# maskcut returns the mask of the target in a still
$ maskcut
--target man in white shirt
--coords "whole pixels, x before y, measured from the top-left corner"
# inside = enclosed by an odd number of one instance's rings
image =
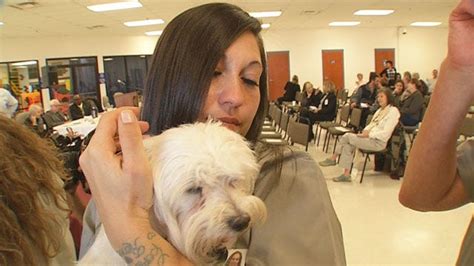
[[[17,109],[18,105],[18,101],[13,97],[9,91],[3,88],[0,88],[0,115],[3,115],[9,118],[11,118]]]

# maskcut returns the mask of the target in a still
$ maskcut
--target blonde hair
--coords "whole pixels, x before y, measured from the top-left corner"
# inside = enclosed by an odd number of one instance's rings
[[[323,88],[324,92],[331,93],[335,93],[336,89],[336,87],[334,83],[331,81],[327,80],[323,82]]]
[[[0,116],[0,153],[3,157],[0,161],[0,212],[3,216],[0,220],[0,265],[31,265],[42,264],[37,260],[52,258],[58,254],[64,233],[60,228],[66,217],[58,214],[58,210],[68,211],[67,209],[65,192],[57,178],[65,175],[63,165],[57,158],[55,149],[48,143],[37,136],[26,128],[9,119]]]

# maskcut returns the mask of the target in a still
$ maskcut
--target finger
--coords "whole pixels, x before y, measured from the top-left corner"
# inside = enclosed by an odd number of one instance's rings
[[[140,112],[139,108],[133,107],[123,107],[116,110],[107,113],[101,116],[94,135],[91,140],[90,145],[93,146],[100,146],[107,151],[115,152],[115,147],[114,136],[118,133],[117,120],[119,119],[120,113],[124,110],[130,110],[132,115],[134,113],[135,119],[139,116],[139,112]]]
[[[133,176],[138,175],[142,175],[149,174],[147,169],[143,169],[141,166],[138,170],[135,166],[138,162],[145,162],[148,160],[144,149],[142,138],[142,134],[140,126],[137,120],[137,118],[131,110],[123,110],[120,115],[120,118],[118,124],[119,137],[120,145],[122,149],[122,154],[123,158],[122,165],[123,171]]]

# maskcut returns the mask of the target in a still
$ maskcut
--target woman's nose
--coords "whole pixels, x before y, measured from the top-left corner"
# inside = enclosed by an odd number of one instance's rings
[[[231,107],[236,108],[240,106],[244,103],[245,97],[245,88],[240,77],[229,77],[221,80],[220,86],[222,86],[222,89],[219,101],[222,105],[226,105]]]

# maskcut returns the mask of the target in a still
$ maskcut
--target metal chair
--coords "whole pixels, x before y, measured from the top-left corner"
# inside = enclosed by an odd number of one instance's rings
[[[288,134],[290,144],[292,145],[295,143],[301,144],[305,146],[305,150],[308,151],[308,146],[309,140],[308,142],[309,132],[309,124],[302,123],[292,120],[294,119],[289,119],[287,132]]]
[[[328,121],[320,122],[316,130],[315,141],[316,143],[316,134],[318,139],[317,142],[317,146],[319,146],[320,139],[322,132],[323,129],[327,131],[330,127],[339,126],[344,126],[348,124],[350,113],[350,106],[348,105],[344,105],[339,111],[339,123],[332,121]],[[325,147],[326,143],[325,141],[323,145],[323,151],[324,149],[324,145]]]
[[[330,142],[330,137],[335,136],[335,141],[333,151],[334,154],[337,144],[338,138],[343,135],[349,132],[356,132],[360,125],[362,114],[362,109],[356,108],[354,108],[351,113],[348,127],[344,127],[350,130],[348,131],[343,131],[336,128],[340,126],[330,127],[328,130],[328,134],[326,134],[325,143],[327,138],[327,143],[326,147],[325,152],[328,152],[328,150]],[[323,145],[323,149],[324,151],[324,147]]]

